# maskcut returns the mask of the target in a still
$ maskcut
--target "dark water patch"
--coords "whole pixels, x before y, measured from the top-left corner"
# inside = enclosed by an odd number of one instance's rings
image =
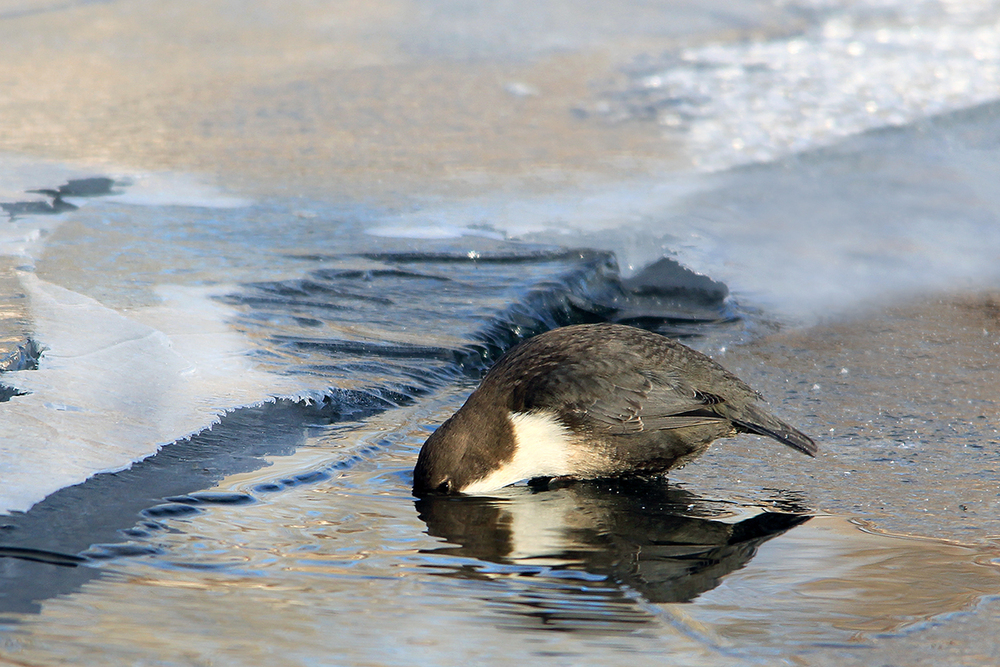
[[[446,276],[422,273],[395,268],[383,268],[381,269],[351,270],[341,269],[317,270],[312,273],[321,280],[360,280],[366,282],[371,282],[378,278],[412,279],[435,281],[446,283],[453,280]],[[368,255],[374,259],[379,257]]]
[[[254,492],[265,493],[272,493],[304,485],[323,481],[330,478],[330,474],[319,471],[310,471],[301,474],[258,485],[254,487]]]
[[[250,495],[238,493],[214,492],[198,492],[180,496],[172,496],[164,499],[171,503],[189,505],[195,506],[200,505],[226,505],[228,506],[253,504],[257,501]]]
[[[254,491],[257,493],[272,493],[281,491],[289,487],[282,481],[277,482],[271,482],[260,484],[254,487]]]
[[[116,185],[126,185],[126,183],[118,183],[111,178],[103,177],[91,177],[82,179],[73,179],[62,185],[55,188],[43,188],[27,190],[28,194],[40,194],[49,198],[45,201],[32,201],[0,202],[0,209],[7,213],[10,220],[21,217],[33,215],[54,215],[77,210],[78,206],[64,200],[64,197],[96,197],[117,194],[112,188]]]
[[[23,343],[19,344],[16,348],[0,358],[0,373],[11,371],[30,370],[37,370],[39,360],[44,350],[44,348],[31,338],[27,338]]]
[[[0,402],[5,402],[11,400],[13,397],[26,395],[26,392],[23,392],[13,387],[2,385],[0,385]]]
[[[294,482],[299,485],[303,485],[314,484],[328,479],[331,477],[328,473],[321,471],[308,471],[310,472],[303,473],[294,477]]]
[[[58,196],[49,201],[34,201],[0,202],[0,209],[7,213],[10,220],[26,216],[37,215],[55,215],[70,211],[76,210],[79,208],[73,204],[66,202]]]
[[[43,349],[38,343],[31,338],[27,338],[23,343],[19,344],[12,350],[0,358],[0,376],[6,372],[28,370],[37,370],[39,359],[42,355]],[[0,403],[8,401],[15,397],[28,394],[16,388],[0,383]]]
[[[140,539],[148,538],[157,533],[165,529],[164,525],[160,523],[151,521],[143,521],[132,528],[124,529],[120,531],[121,535],[127,538]]]
[[[298,338],[300,339],[285,339],[289,345],[304,349],[316,349],[324,351],[332,355],[343,354],[395,358],[416,358],[449,361],[455,361],[456,351],[445,348],[412,344],[397,344],[378,342],[314,340]],[[282,343],[283,339],[276,337],[275,342]]]
[[[243,565],[243,562],[235,561],[230,563],[208,562],[172,561],[169,565],[182,569],[202,571],[224,571]]]
[[[646,297],[672,302],[676,307],[686,309],[697,307],[716,309],[722,307],[725,300],[730,294],[726,285],[707,276],[693,272],[671,258],[665,257],[643,268],[636,276],[622,280],[623,288],[632,296],[641,298]]]
[[[141,514],[146,517],[156,519],[174,519],[201,513],[200,509],[187,504],[171,503],[157,505],[143,510]]]
[[[68,180],[66,184],[62,185],[55,189],[38,189],[26,191],[32,193],[44,194],[54,197],[95,197],[116,194],[112,188],[116,185],[125,185],[125,183],[118,183],[109,177],[92,177],[88,178]]]
[[[300,280],[249,284],[223,300],[241,308],[240,326],[261,346],[260,357],[272,369],[289,374],[331,374],[331,380],[363,380],[374,363],[382,385],[387,373],[403,376],[425,391],[461,376],[478,377],[505,351],[518,342],[549,329],[576,323],[611,321],[632,324],[684,339],[736,320],[725,285],[694,273],[666,257],[628,280],[621,279],[614,256],[608,252],[561,249],[492,241],[481,249],[407,251],[307,256],[321,266]]]
[[[5,547],[0,547],[0,558],[13,558],[62,566],[75,567],[87,560],[76,555],[36,549],[27,548]]]
[[[386,305],[392,304],[393,300],[386,297],[361,293],[335,288],[330,284],[338,277],[331,277],[324,281],[304,279],[279,283],[261,284],[257,286],[262,292],[272,292],[278,297],[289,300],[306,298],[309,305],[319,303],[326,304],[333,300],[340,299],[353,300]]]

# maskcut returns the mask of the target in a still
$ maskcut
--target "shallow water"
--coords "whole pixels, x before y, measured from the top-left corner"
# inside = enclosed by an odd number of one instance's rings
[[[618,664],[670,653],[682,664],[769,664],[795,656],[824,664],[861,664],[888,639],[916,638],[906,650],[929,660],[949,653],[919,644],[921,630],[959,620],[1000,585],[995,549],[945,541],[884,536],[835,515],[797,516],[809,491],[770,491],[761,508],[734,499],[715,500],[697,493],[695,484],[610,487],[585,483],[553,491],[507,490],[494,497],[413,501],[409,496],[409,469],[428,425],[451,411],[464,392],[455,389],[367,419],[364,424],[303,438],[264,468],[228,476],[208,492],[168,496],[169,490],[119,482],[115,506],[136,506],[134,495],[164,494],[126,533],[81,552],[92,564],[74,569],[10,560],[6,573],[42,588],[41,612],[8,616],[7,648],[24,662],[164,662],[171,664],[260,661],[295,665],[335,651],[336,659],[358,664],[458,663],[471,659],[494,661],[546,657],[560,664]],[[61,503],[47,501],[46,515],[79,514],[109,492],[97,477]],[[75,528],[100,540],[97,525]],[[63,540],[74,528],[63,524],[55,533]],[[183,465],[176,461],[153,478],[157,479]]]
[[[828,665],[992,665],[997,655],[1000,413],[998,268],[996,5],[976,2],[708,3],[541,5],[532,13],[478,5],[375,3],[356,8],[260,3],[237,15],[222,3],[167,7],[152,3],[25,4],[0,12],[0,44],[11,82],[0,159],[0,375],[0,660],[20,664],[503,664],[523,660],[563,664]],[[767,395],[775,411],[820,440],[815,461],[755,437],[723,442],[665,482],[506,489],[489,497],[415,501],[409,492],[416,453],[429,432],[457,408],[495,357],[519,340],[557,325],[606,319],[655,329],[710,353]]]

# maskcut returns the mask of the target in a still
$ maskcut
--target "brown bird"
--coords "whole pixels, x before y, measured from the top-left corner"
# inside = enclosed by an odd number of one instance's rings
[[[637,328],[614,324],[589,324],[558,328],[522,342],[502,356],[461,408],[429,437],[421,449],[414,472],[414,493],[483,493],[531,478],[566,477],[582,479],[661,474],[686,463],[703,453],[714,440],[744,432],[770,437],[813,457],[818,449],[811,438],[763,409],[759,393],[707,356],[669,338]]]

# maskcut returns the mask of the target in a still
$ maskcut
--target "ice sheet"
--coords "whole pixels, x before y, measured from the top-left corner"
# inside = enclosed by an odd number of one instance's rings
[[[1000,28],[996,8],[980,2],[918,2],[891,12],[875,3],[857,2],[839,8],[811,30],[781,39],[702,45],[660,55],[639,57],[627,66],[627,81],[620,89],[607,92],[586,112],[613,122],[656,121],[666,135],[686,142],[692,163],[700,170],[715,171],[746,163],[764,162],[800,151],[813,149],[873,128],[904,125],[916,119],[988,102],[1000,96]]]
[[[39,369],[5,373],[2,382],[27,393],[0,404],[0,511],[25,510],[56,489],[81,482],[97,472],[117,470],[156,452],[161,446],[211,425],[226,409],[265,401],[276,395],[304,394],[283,378],[255,371],[241,337],[226,324],[226,307],[210,299],[204,289],[162,287],[163,305],[124,314],[105,307],[95,300],[39,279],[30,272],[22,272],[19,279],[30,300],[36,340],[45,348]]]

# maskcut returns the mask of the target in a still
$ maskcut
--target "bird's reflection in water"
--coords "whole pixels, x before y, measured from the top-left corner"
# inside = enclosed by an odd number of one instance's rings
[[[705,499],[662,482],[582,482],[555,489],[508,488],[494,497],[429,496],[415,503],[429,534],[449,543],[428,553],[449,557],[431,565],[446,576],[476,580],[483,585],[472,594],[486,598],[508,623],[542,629],[611,633],[631,631],[653,618],[635,599],[635,592],[651,603],[687,602],[719,585],[723,577],[747,565],[761,544],[808,520],[805,507],[794,498],[780,497],[774,505],[781,511],[754,510],[729,503]]]

